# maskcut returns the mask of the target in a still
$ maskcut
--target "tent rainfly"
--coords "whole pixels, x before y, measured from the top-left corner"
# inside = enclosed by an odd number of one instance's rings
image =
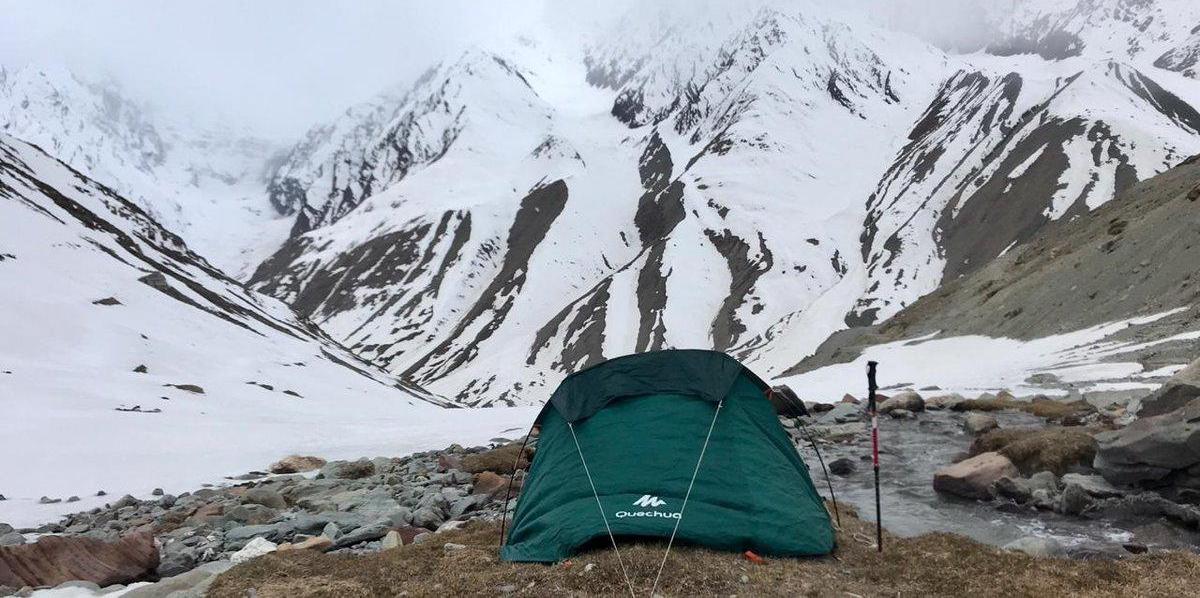
[[[771,388],[729,355],[720,352],[696,350],[668,350],[618,357],[566,377],[536,419],[541,428],[538,446],[501,553],[503,561],[554,562],[566,559],[591,542],[616,545],[622,537],[657,537],[716,549],[780,556],[822,555],[833,551],[836,540],[827,510],[767,396]]]

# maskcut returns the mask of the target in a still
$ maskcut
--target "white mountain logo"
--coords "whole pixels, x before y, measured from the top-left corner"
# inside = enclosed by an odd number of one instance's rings
[[[665,501],[661,500],[656,496],[644,495],[633,503],[636,506],[645,508],[650,507],[658,507],[664,505]]]

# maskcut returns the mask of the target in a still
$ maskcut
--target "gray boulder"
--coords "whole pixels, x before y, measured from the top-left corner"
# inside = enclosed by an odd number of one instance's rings
[[[878,407],[880,413],[888,414],[896,410],[906,410],[913,413],[923,412],[925,409],[925,403],[921,395],[914,391],[903,391],[882,402]]]
[[[10,531],[6,533],[0,534],[0,547],[5,546],[14,546],[26,544],[26,539],[22,534],[15,531]]]
[[[959,404],[966,400],[964,397],[956,393],[951,394],[935,396],[925,400],[924,404],[926,409],[931,411],[936,410],[952,409]]]
[[[849,403],[838,403],[830,410],[824,413],[817,421],[821,425],[839,424],[862,421],[864,417],[864,412],[861,406]]]
[[[287,509],[287,504],[284,498],[279,492],[266,488],[258,487],[247,490],[242,496],[242,502],[245,504],[253,504],[260,505],[274,509]]]
[[[376,474],[375,464],[369,460],[364,458],[356,461],[333,461],[329,462],[320,469],[320,475],[326,478],[339,479],[360,479]]]
[[[1139,419],[1122,429],[1097,434],[1097,455],[1092,465],[1110,482],[1117,484],[1127,484],[1164,479],[1172,470],[1184,470],[1200,462],[1200,401],[1195,401],[1180,409],[1164,414]]]
[[[979,435],[987,432],[991,430],[999,428],[996,418],[990,414],[977,412],[969,412],[964,421],[964,429],[969,433],[975,435]]]
[[[156,572],[160,578],[172,577],[194,569],[199,561],[199,555],[196,550],[180,542],[173,542],[166,545],[163,550],[163,554]]]
[[[389,524],[380,522],[364,526],[342,536],[334,542],[336,548],[343,548],[353,546],[362,543],[381,539],[387,534],[390,529]]]
[[[1076,516],[1080,515],[1092,508],[1094,503],[1094,498],[1087,493],[1079,484],[1070,483],[1065,485],[1064,489],[1060,497],[1060,506],[1059,511],[1064,514]]]
[[[1062,477],[1061,482],[1064,487],[1071,485],[1077,486],[1090,496],[1097,498],[1108,498],[1122,496],[1123,492],[1111,484],[1101,476],[1097,475],[1090,475],[1074,473],[1069,473]]]
[[[413,520],[412,522],[414,526],[429,529],[436,529],[445,519],[442,513],[437,510],[427,507],[420,507],[413,514]]]
[[[280,524],[239,526],[227,531],[224,538],[226,550],[238,550],[255,538],[262,538],[277,543],[294,531],[288,521]]]
[[[1200,358],[1173,376],[1156,391],[1141,401],[1141,408],[1138,413],[1139,417],[1151,417],[1165,414],[1182,408],[1194,400],[1200,397]]]

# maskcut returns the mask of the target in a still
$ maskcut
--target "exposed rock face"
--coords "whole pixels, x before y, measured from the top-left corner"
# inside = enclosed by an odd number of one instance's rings
[[[1142,400],[1140,409],[1138,413],[1139,417],[1151,417],[1164,414],[1182,408],[1192,401],[1200,397],[1200,359],[1197,359],[1166,382],[1155,392]]]
[[[90,538],[78,537],[46,536],[32,544],[0,548],[0,585],[14,587],[33,586],[54,586],[64,582],[76,580],[89,581],[102,586],[131,583],[153,575],[159,563],[159,553],[153,537],[147,533],[135,533],[115,542],[106,542]]]
[[[1193,477],[1188,469],[1200,463],[1200,400],[1166,414],[1138,419],[1125,428],[1096,435],[1098,450],[1093,466],[1109,481],[1117,485],[1163,481],[1179,481],[1180,477]],[[1171,480],[1165,480],[1172,472],[1177,472]]]
[[[974,499],[986,499],[991,497],[991,486],[1002,477],[1018,478],[1020,474],[1017,468],[1007,457],[995,452],[984,453],[938,470],[934,475],[933,486],[937,491]]]

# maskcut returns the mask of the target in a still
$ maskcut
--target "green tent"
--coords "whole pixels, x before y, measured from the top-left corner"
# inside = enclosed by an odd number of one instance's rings
[[[554,562],[565,559],[590,542],[610,544],[609,534],[615,537],[661,537],[717,549],[783,556],[818,555],[833,551],[835,540],[830,518],[801,460],[766,396],[770,388],[754,374],[725,353],[697,350],[669,350],[621,357],[567,376],[537,418],[541,428],[536,454],[524,485],[501,558],[510,561]]]

